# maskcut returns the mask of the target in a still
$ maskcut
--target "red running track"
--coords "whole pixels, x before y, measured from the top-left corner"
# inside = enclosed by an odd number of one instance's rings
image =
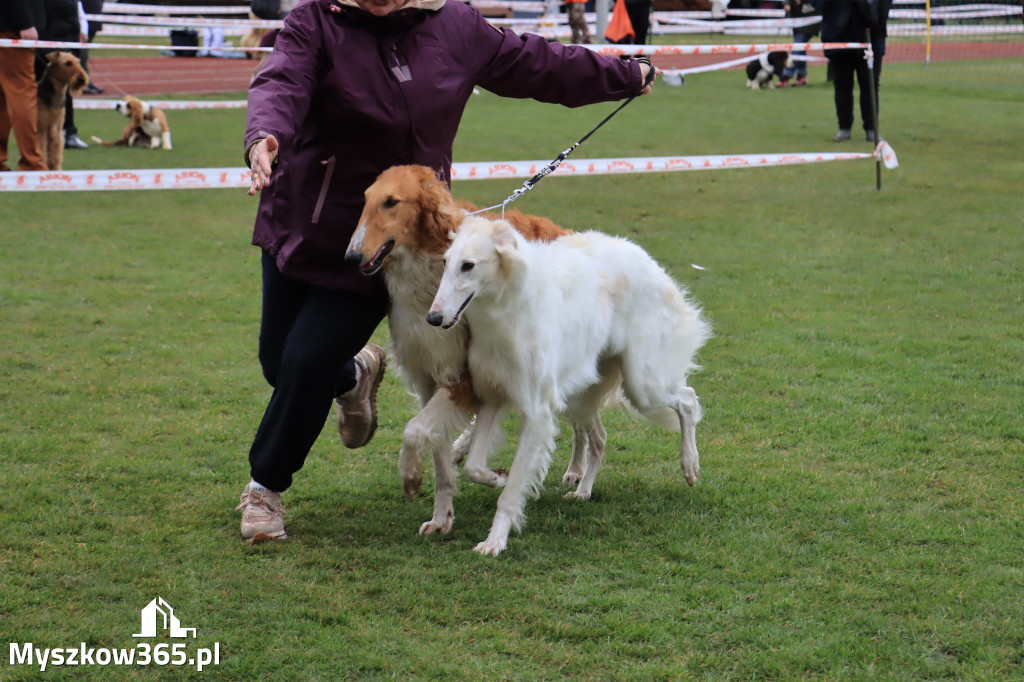
[[[246,91],[256,64],[256,60],[203,57],[160,57],[89,58],[89,67],[95,83],[108,91],[102,97],[117,97],[129,94],[148,97],[165,94],[211,94]],[[1024,42],[933,43],[931,59],[935,61],[1024,56]],[[653,60],[662,69],[692,68],[731,59],[735,56],[659,56]],[[890,63],[897,62],[924,62],[924,44],[889,44],[885,60]]]
[[[256,63],[256,60],[203,57],[143,57],[107,58],[92,56],[88,61],[90,74],[95,84],[107,90],[101,97],[119,97],[127,94],[148,97],[164,94],[211,94],[247,91]]]

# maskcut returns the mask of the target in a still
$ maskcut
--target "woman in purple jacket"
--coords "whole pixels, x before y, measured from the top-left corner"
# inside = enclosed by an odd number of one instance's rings
[[[252,244],[262,248],[263,302],[259,349],[260,364],[273,392],[250,451],[251,479],[241,496],[242,536],[255,539],[286,538],[280,494],[288,488],[322,429],[333,399],[338,401],[338,429],[346,447],[359,448],[370,440],[376,426],[375,395],[386,365],[383,349],[366,343],[387,312],[387,296],[380,277],[366,277],[344,262],[344,253],[363,207],[363,193],[381,171],[398,164],[426,164],[450,182],[453,143],[466,102],[477,84],[499,95],[577,106],[619,99],[651,89],[644,84],[652,67],[648,61],[606,58],[584,48],[551,43],[536,35],[519,35],[492,26],[474,9],[457,0],[307,0],[290,12],[271,54],[249,89],[244,158],[252,170],[251,195],[261,191]]]

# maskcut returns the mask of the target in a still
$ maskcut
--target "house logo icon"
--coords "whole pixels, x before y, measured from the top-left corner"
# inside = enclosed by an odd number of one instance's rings
[[[141,633],[133,634],[133,637],[156,637],[159,629],[168,631],[171,638],[187,638],[191,632],[191,638],[196,638],[196,628],[183,628],[174,613],[173,607],[161,597],[157,597],[141,610]]]

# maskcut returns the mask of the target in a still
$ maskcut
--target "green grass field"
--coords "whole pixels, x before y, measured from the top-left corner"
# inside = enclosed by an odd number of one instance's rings
[[[402,431],[416,405],[391,373],[382,385],[380,430],[368,448],[345,451],[329,422],[286,499],[290,541],[249,547],[239,538],[236,502],[249,473],[246,453],[269,393],[256,360],[260,286],[258,250],[248,244],[257,201],[236,190],[0,194],[0,631],[9,646],[110,649],[187,643],[187,656],[217,646],[221,661],[198,674],[192,666],[58,667],[0,664],[0,679],[636,679],[1024,679],[1024,421],[1024,200],[1024,93],[978,88],[963,92],[914,83],[893,64],[890,88],[883,77],[881,128],[902,162],[876,192],[873,161],[856,161],[765,169],[547,179],[516,204],[575,229],[593,228],[630,237],[645,247],[702,302],[716,334],[700,354],[704,370],[691,378],[706,411],[698,430],[703,480],[690,490],[679,469],[676,438],[618,411],[605,414],[609,450],[590,502],[563,500],[569,433],[564,428],[543,495],[528,505],[525,531],[495,560],[470,551],[489,529],[498,493],[465,482],[457,495],[454,534],[421,539],[415,531],[431,515],[431,485],[413,502],[402,497],[395,464]],[[834,151],[832,89],[817,66],[807,88],[751,93],[736,73],[711,74],[637,100],[577,151],[575,157]],[[573,110],[483,95],[470,102],[456,146],[456,160],[550,159],[606,115],[611,104]],[[66,153],[67,169],[240,166],[243,111],[171,111],[175,151],[101,148]],[[141,609],[160,596],[196,639],[138,639]],[[457,182],[454,193],[484,205],[502,200],[520,180]],[[123,123],[114,113],[78,113],[81,135],[115,136]],[[857,134],[843,149],[871,150]]]

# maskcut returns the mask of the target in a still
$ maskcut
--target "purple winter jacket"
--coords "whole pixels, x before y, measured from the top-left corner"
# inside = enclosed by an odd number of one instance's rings
[[[245,148],[271,133],[280,141],[280,159],[260,197],[252,242],[272,254],[281,273],[318,285],[375,295],[384,293],[383,282],[344,263],[344,253],[363,208],[365,190],[383,170],[398,164],[421,164],[437,170],[449,183],[452,147],[464,108],[476,84],[500,95],[576,106],[625,98],[640,89],[640,69],[635,61],[602,57],[584,48],[551,43],[538,36],[495,29],[473,7],[451,0],[435,11],[405,8],[382,18],[326,0],[302,2],[289,14],[270,56],[249,89]]]

